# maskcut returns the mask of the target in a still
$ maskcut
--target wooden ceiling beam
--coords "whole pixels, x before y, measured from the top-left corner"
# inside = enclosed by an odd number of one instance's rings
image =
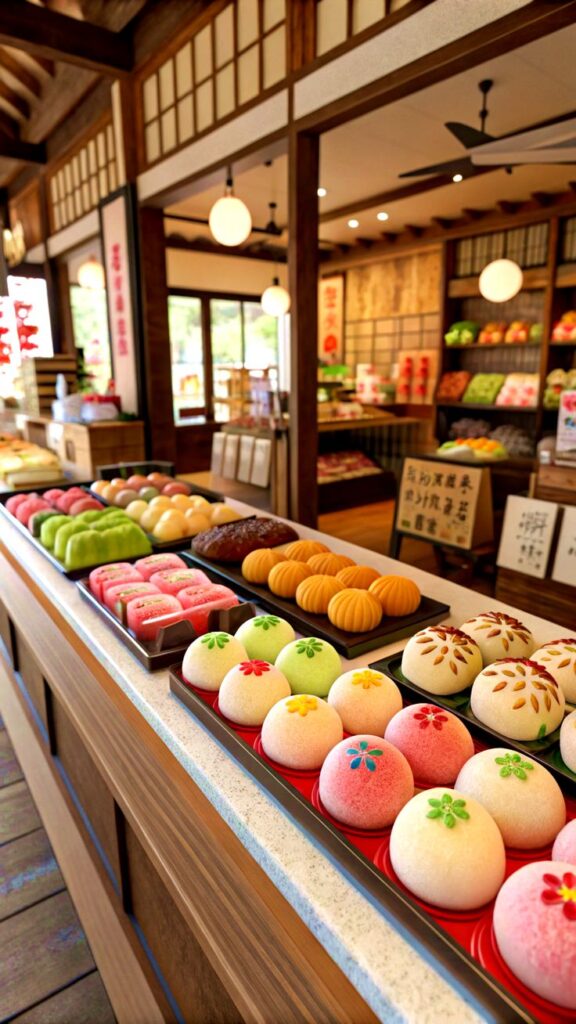
[[[485,216],[487,211],[482,209],[476,208],[463,208],[463,214],[469,221],[473,222],[478,220]]]
[[[398,236],[398,232],[384,231],[380,234],[387,243],[393,243],[397,240]]]
[[[368,249],[372,247],[375,243],[375,239],[367,237],[357,236],[355,240],[358,245],[364,248]]]
[[[535,191],[531,193],[532,199],[536,202],[538,206],[545,208],[553,204],[556,198],[554,193],[552,193],[541,191]]]
[[[26,120],[30,115],[30,108],[28,102],[16,92],[12,89],[0,78],[0,99],[5,101],[9,106]]]
[[[418,238],[423,234],[424,228],[421,226],[410,224],[405,224],[405,230],[409,233],[411,237]]]
[[[4,157],[32,164],[42,165],[46,163],[46,149],[43,143],[34,144],[9,136],[2,131],[2,126],[0,123],[0,157]]]
[[[73,64],[105,74],[122,75],[128,74],[133,65],[132,43],[129,36],[111,31],[32,4],[21,2],[13,2],[0,5],[0,44],[8,45],[41,57]]]
[[[16,80],[30,93],[39,98],[41,91],[41,82],[26,68],[4,47],[0,47],[0,67],[10,74]]]
[[[502,212],[508,214],[512,214],[516,212],[521,206],[521,202],[510,201],[506,200],[497,200],[497,205]]]
[[[454,224],[454,220],[450,218],[440,217],[432,217],[431,219],[432,223],[438,225],[441,229],[446,230],[450,228]]]

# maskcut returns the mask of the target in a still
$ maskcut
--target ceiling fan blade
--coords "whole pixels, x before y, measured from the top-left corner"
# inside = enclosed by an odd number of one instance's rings
[[[559,147],[528,150],[516,150],[500,151],[496,153],[478,153],[471,156],[473,166],[497,166],[517,164],[523,165],[532,164],[576,164],[576,146],[570,147]]]
[[[400,178],[414,177],[427,175],[440,174],[452,175],[456,174],[469,175],[474,171],[469,157],[462,157],[406,172],[399,175]]]
[[[446,122],[445,126],[458,141],[467,149],[494,141],[494,137],[483,131],[459,122]]]

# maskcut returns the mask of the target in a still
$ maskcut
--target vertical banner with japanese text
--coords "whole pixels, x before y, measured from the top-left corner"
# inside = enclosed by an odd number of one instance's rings
[[[121,396],[123,412],[141,414],[140,403],[139,370],[139,347],[136,332],[137,317],[135,312],[134,277],[136,256],[130,222],[129,197],[128,190],[124,188],[100,204],[101,228],[105,268],[112,363],[116,394]]]
[[[339,274],[321,279],[319,283],[318,306],[318,356],[322,361],[333,365],[341,363],[343,355],[343,326],[344,304],[344,276]]]
[[[556,503],[509,494],[507,498],[501,539],[497,559],[498,566],[542,579],[546,577],[559,507]]]

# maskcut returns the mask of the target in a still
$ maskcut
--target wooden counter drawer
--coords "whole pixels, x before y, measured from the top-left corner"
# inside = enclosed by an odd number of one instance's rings
[[[48,719],[46,693],[46,686],[43,674],[34,656],[30,646],[20,631],[15,630],[19,671],[29,696],[46,729],[48,729]]]
[[[8,657],[13,668],[17,668],[15,657],[13,627],[6,608],[0,600],[0,638],[5,646]]]

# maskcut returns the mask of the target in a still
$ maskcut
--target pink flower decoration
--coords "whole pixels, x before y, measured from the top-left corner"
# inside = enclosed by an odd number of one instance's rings
[[[243,662],[238,665],[241,672],[245,675],[254,675],[258,677],[262,676],[266,672],[270,671],[271,665],[265,661],[257,659]]]
[[[541,900],[548,905],[552,905],[563,904],[562,909],[565,917],[572,921],[576,921],[576,875],[571,872],[566,872],[560,877],[548,873],[543,875],[543,881],[547,887],[541,894]]]
[[[431,724],[439,732],[442,728],[444,723],[448,721],[447,715],[439,708],[432,706],[425,706],[413,715],[415,720],[419,721],[419,725],[420,729],[426,729]]]

